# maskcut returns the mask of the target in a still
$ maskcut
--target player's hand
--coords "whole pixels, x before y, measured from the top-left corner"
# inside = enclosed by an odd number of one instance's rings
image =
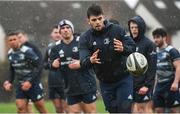
[[[80,68],[81,66],[80,67],[80,62],[81,61],[77,60],[74,59],[71,64],[68,65],[69,68],[75,70]]]
[[[173,82],[171,86],[170,90],[176,92],[174,91],[178,91],[178,84],[180,83],[176,82]]]
[[[25,91],[26,91],[30,89],[32,85],[29,81],[26,81],[22,83],[22,87],[20,88]]]
[[[140,88],[138,94],[143,95],[147,93],[149,89],[150,88],[148,88],[144,86]]]
[[[101,64],[100,59],[101,58],[98,58],[99,49],[97,49],[92,55],[90,58],[91,63],[94,64]]]
[[[124,50],[124,48],[122,42],[118,40],[115,38],[114,39],[114,43],[113,41],[114,45],[114,50],[118,52],[123,52]]]
[[[58,58],[54,60],[52,64],[52,67],[57,68],[61,67],[60,66],[60,58]]]
[[[3,84],[4,89],[7,91],[11,91],[12,89],[12,85],[9,81],[5,81]]]

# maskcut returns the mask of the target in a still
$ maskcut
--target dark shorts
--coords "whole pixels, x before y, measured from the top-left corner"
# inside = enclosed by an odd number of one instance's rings
[[[31,88],[27,91],[23,91],[21,88],[21,85],[19,84],[17,84],[16,89],[16,99],[30,99],[34,102],[41,100],[44,96],[43,93],[43,87],[41,83],[34,83]]]
[[[61,99],[65,99],[65,97],[64,88],[62,87],[56,86],[58,87],[49,87],[49,99],[54,99],[58,98]]]
[[[131,108],[133,97],[133,81],[132,76],[128,76],[128,74],[126,77],[115,83],[109,84],[100,82],[101,93],[103,98],[104,103],[107,111],[111,113],[129,113],[131,112]]]
[[[138,91],[140,90],[134,90],[133,93],[133,102],[138,103],[144,103],[149,101],[152,100],[152,93],[153,95],[152,91],[148,91],[145,95],[142,95],[138,94]]]
[[[72,105],[82,102],[88,104],[95,102],[97,98],[96,94],[96,90],[95,92],[91,92],[86,94],[77,95],[73,96],[67,96],[67,99],[68,105]]]
[[[160,107],[166,107],[170,108],[180,106],[180,95],[179,91],[173,92],[174,91],[170,91],[170,88],[172,83],[165,83],[161,84],[157,84],[155,88],[155,91],[153,97],[154,106],[155,108]]]
[[[65,99],[64,89],[65,87],[64,79],[60,71],[58,70],[50,70],[49,72],[48,81],[49,95],[49,99],[54,99],[58,98],[61,99]]]

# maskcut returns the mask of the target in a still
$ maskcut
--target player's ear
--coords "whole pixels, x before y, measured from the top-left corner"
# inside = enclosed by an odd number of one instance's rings
[[[88,18],[86,18],[87,23],[90,25],[90,19]]]

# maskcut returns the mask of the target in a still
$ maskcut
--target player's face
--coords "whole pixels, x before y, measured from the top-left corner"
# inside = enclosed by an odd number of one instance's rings
[[[50,35],[53,40],[57,41],[61,39],[61,35],[59,31],[61,29],[57,28],[54,28],[51,33],[51,35]]]
[[[130,22],[130,31],[132,35],[133,39],[137,38],[139,33],[138,25],[134,22]]]
[[[97,31],[100,31],[104,28],[105,24],[104,26],[104,21],[105,19],[103,15],[95,16],[94,17],[93,15],[89,17],[88,22],[91,27]]]
[[[67,40],[71,38],[73,34],[71,27],[69,25],[65,25],[63,26],[62,26],[60,30],[60,35],[61,33],[62,38]]]
[[[163,37],[159,35],[155,35],[154,37],[153,35],[154,42],[156,45],[156,46],[161,48],[164,44],[164,38],[161,38]]]
[[[11,35],[13,36],[8,36],[8,44],[10,48],[17,49],[19,48],[20,44],[19,37],[18,39],[17,35]]]
[[[20,42],[23,43],[27,42],[28,40],[27,36],[21,33],[20,33],[16,36],[18,37]]]

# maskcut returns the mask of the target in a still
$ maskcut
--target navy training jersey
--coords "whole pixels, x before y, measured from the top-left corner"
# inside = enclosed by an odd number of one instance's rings
[[[87,93],[96,91],[96,87],[95,74],[93,70],[85,69],[79,68],[81,69],[73,70],[68,67],[68,64],[72,63],[73,59],[79,60],[79,51],[78,47],[79,37],[74,37],[74,39],[68,44],[67,44],[62,41],[61,42],[60,44],[53,48],[52,52],[56,52],[54,55],[54,59],[59,58],[60,58],[60,62],[61,66],[60,65],[60,70],[64,77],[67,82],[67,95],[71,96],[76,95],[85,94]]]
[[[58,40],[60,41],[50,43],[48,46],[47,51],[46,49],[45,55],[43,60],[43,64],[45,69],[51,69],[52,68],[50,64],[51,62],[50,63],[51,59],[51,55],[50,55],[53,47],[54,47],[60,43],[61,43],[61,40]]]
[[[174,61],[179,60],[180,60],[180,54],[177,49],[176,49],[170,45],[165,48],[161,49],[158,48],[157,51],[157,82],[160,83],[165,82],[169,82],[173,80],[174,80],[175,76],[175,68],[173,64]]]
[[[9,81],[12,83],[14,79],[15,75],[16,76],[18,77],[16,78],[19,83],[22,83],[24,81],[30,81],[32,83],[34,81],[38,81],[36,77],[36,79],[34,78],[38,75],[36,75],[38,71],[38,67],[40,60],[39,62],[39,57],[37,55],[33,50],[33,49],[27,46],[23,45],[19,48],[21,49],[16,50],[10,49],[8,52],[8,59],[10,63],[10,77]]]
[[[60,72],[58,71],[60,70],[55,69],[52,67],[51,66],[52,57],[53,55],[51,56],[52,51],[53,47],[54,47],[60,43],[61,43],[61,40],[60,40],[56,42],[53,42],[49,44],[44,57],[43,64],[45,69],[48,70],[49,70],[48,81],[49,87],[60,87],[64,86],[64,81],[62,77]]]

